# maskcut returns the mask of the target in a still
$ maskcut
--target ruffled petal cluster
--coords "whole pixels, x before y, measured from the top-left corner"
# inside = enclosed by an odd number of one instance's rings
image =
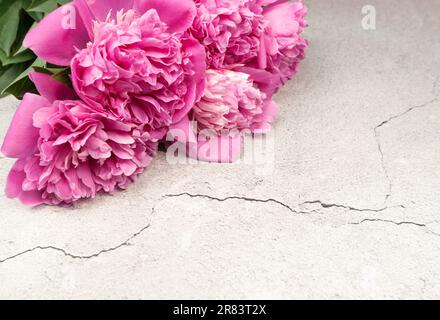
[[[264,32],[265,27],[265,23],[261,8],[251,1],[237,0],[196,0],[198,13],[191,30],[192,35],[196,38],[205,46],[207,53],[207,63],[210,68],[218,69],[237,64],[245,64],[258,57],[260,46],[260,40]]]
[[[266,93],[271,96],[288,80],[292,78],[298,70],[299,63],[304,59],[308,43],[301,35],[307,25],[305,18],[307,11],[301,0],[294,2],[286,0],[196,0],[198,13],[191,29],[191,34],[196,38],[206,47],[208,67],[216,69],[235,69],[249,74],[258,80],[257,85]]]
[[[202,78],[195,67],[194,54],[200,54],[194,48],[194,40],[183,38],[181,33],[169,32],[167,24],[163,22],[155,9],[150,9],[139,17],[133,9],[124,13],[119,12],[115,20],[95,23],[94,29],[94,39],[72,59],[72,80],[77,93],[88,104],[109,112],[118,118],[149,126],[152,131],[166,128],[178,118],[187,113],[201,92],[197,92],[197,84]]]
[[[206,74],[206,83],[204,95],[200,102],[195,105],[192,111],[192,119],[198,123],[198,130],[211,129],[220,133],[225,130],[246,130],[267,129],[273,119],[274,112],[268,112],[267,107],[274,104],[267,96],[256,87],[248,74],[227,70],[215,71],[217,70],[208,70]]]
[[[157,149],[157,142],[141,127],[135,124],[121,122],[105,114],[98,113],[80,101],[56,101],[51,104],[43,99],[41,107],[32,115],[32,130],[38,133],[34,142],[34,147],[18,159],[8,178],[6,192],[9,197],[18,197],[25,203],[33,205],[42,204],[70,204],[81,199],[93,197],[101,191],[111,192],[117,189],[124,189],[148,166]],[[36,100],[36,96],[28,95],[25,99],[22,108]],[[15,120],[21,123],[21,118]],[[8,154],[7,147],[4,152]]]
[[[297,2],[290,2],[286,1],[282,2],[270,1],[271,3],[264,10],[264,19],[268,22],[268,26],[266,27],[262,45],[264,54],[260,57],[259,66],[267,70],[274,75],[278,88],[289,80],[297,73],[300,62],[305,58],[305,52],[308,46],[308,42],[301,35],[307,25],[305,18],[307,10],[301,0]]]

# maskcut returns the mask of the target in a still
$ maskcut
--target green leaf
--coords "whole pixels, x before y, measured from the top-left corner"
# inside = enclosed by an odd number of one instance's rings
[[[24,10],[21,10],[20,15],[20,21],[19,26],[17,32],[16,38],[11,48],[11,52],[15,54],[20,53],[18,52],[24,51],[23,46],[23,41],[26,35],[35,22]]]
[[[27,12],[38,12],[47,14],[55,10],[58,6],[57,2],[55,1],[41,0],[34,0],[29,7],[25,8]]]
[[[11,48],[17,36],[17,32],[19,27],[20,21],[20,13],[22,2],[20,1],[8,1],[2,0],[0,3],[0,47],[5,53],[9,55],[11,51]]]
[[[71,69],[69,68],[64,68],[64,69],[57,72],[53,74],[52,78],[65,85],[71,88],[73,87],[72,84],[70,76],[71,72]]]
[[[20,99],[26,91],[35,92],[35,87],[28,77],[29,72],[33,70],[50,74],[56,80],[71,86],[70,75],[69,68],[62,67],[49,64],[38,58],[28,49],[23,46],[23,41],[28,31],[32,28],[48,14],[60,6],[72,1],[70,0],[0,0],[0,96],[12,94]]]
[[[23,83],[25,79],[28,79],[28,74],[37,68],[43,68],[46,63],[38,57],[30,66],[24,64],[24,70],[23,67],[17,75],[17,72],[14,73],[15,77],[10,77],[4,80],[6,84],[3,88],[0,84],[1,94],[12,93],[18,97],[22,96],[22,93],[17,93],[17,88],[24,88]],[[16,64],[11,66],[16,68],[23,66],[20,64]],[[5,81],[7,80],[10,82]]]
[[[30,16],[30,17],[37,22],[39,22],[44,18],[44,14],[40,12],[34,12],[30,11],[26,13]]]
[[[3,95],[6,91],[7,88],[18,78],[19,78],[26,68],[26,66],[24,65],[19,64],[15,64],[9,66],[5,68],[3,68],[3,71],[0,77],[0,94]]]
[[[26,93],[31,93],[38,94],[38,92],[35,86],[31,80],[27,77],[26,77],[22,79],[9,86],[8,87],[4,92],[3,94],[10,94],[15,96],[16,98],[21,100]]]
[[[8,57],[1,49],[0,51],[0,60],[3,66],[4,66],[26,62],[32,60],[33,60],[37,57],[29,50],[26,50],[19,53],[13,56]]]
[[[40,73],[44,73],[46,74],[53,75],[53,72],[49,70],[46,66],[34,66],[32,67],[34,71],[36,71]],[[32,71],[31,69],[29,72]]]
[[[47,74],[51,75],[53,79],[61,83],[62,83],[71,88],[73,87],[70,76],[71,72],[71,71],[70,67],[50,67],[48,63],[47,66],[39,67],[41,66],[33,66],[33,69],[38,72]]]

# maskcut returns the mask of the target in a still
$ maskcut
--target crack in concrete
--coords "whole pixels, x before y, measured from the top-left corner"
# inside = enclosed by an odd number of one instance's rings
[[[433,88],[431,92],[434,96],[439,97],[440,95],[440,76],[438,76],[435,80],[433,84]]]
[[[413,106],[409,108],[405,111],[398,114],[394,115],[383,121],[378,125],[374,129],[374,134],[376,141],[378,150],[380,155],[381,165],[386,179],[388,183],[388,191],[385,197],[385,204],[387,204],[390,197],[391,197],[393,189],[393,184],[386,165],[385,162],[385,158],[382,145],[380,134],[379,132],[381,128],[389,124],[393,121],[412,112],[412,111],[426,107],[438,101],[439,98],[436,96],[435,98],[421,104]],[[435,88],[435,83],[432,87]]]
[[[366,218],[368,219],[364,219],[359,222],[355,222],[351,223],[348,224],[355,225],[359,225],[368,222],[378,222],[389,223],[400,226],[403,225],[412,225],[420,227],[427,227],[427,225],[426,224],[409,221],[403,221],[397,222],[392,220],[382,219],[378,219]]]
[[[400,208],[405,209],[405,206],[401,205],[399,205],[391,207],[386,206],[378,209],[366,208],[358,208],[346,205],[325,203],[319,200],[314,200],[316,201],[307,201],[302,203],[301,205],[306,205],[317,204],[321,206],[322,208],[327,209],[335,208],[344,209],[351,211],[360,212],[369,212],[380,213],[392,208]]]
[[[192,194],[185,192],[186,193],[174,194],[168,194],[163,197],[166,198],[176,198],[186,196],[192,198],[204,198],[210,200],[221,202],[232,200],[239,200],[252,202],[263,203],[272,203],[277,204],[287,209],[291,212],[297,214],[311,214],[317,211],[299,211],[294,209],[290,206],[282,202],[282,201],[271,198],[267,199],[260,199],[241,196],[230,196],[223,198],[216,197],[208,195],[200,194]]]
[[[0,259],[0,264],[4,263],[27,254],[38,250],[43,251],[52,250],[63,254],[63,255],[72,259],[82,260],[86,260],[99,257],[103,254],[118,250],[123,247],[132,245],[129,243],[152,226],[150,222],[149,224],[143,227],[137,232],[132,235],[125,241],[117,245],[97,252],[89,255],[78,255],[71,253],[64,249],[54,246],[37,246],[23,251],[3,259]],[[299,215],[301,214],[308,215],[316,213],[321,213],[317,210],[307,211],[299,211],[286,204],[279,200],[271,198],[267,199],[260,199],[241,196],[231,196],[223,198],[220,198],[208,195],[200,194],[181,193],[179,194],[168,194],[161,197],[161,198],[151,210],[151,214],[154,215],[156,206],[164,199],[169,198],[176,198],[186,196],[192,198],[203,198],[214,201],[223,202],[231,200],[237,200],[261,203],[273,203],[285,208],[291,212]],[[386,207],[379,209],[372,209],[364,208],[362,209],[340,204],[330,204],[317,200],[313,201],[307,201],[300,204],[300,206],[303,205],[319,204],[324,209],[339,208],[359,212],[383,212],[391,207]],[[367,218],[358,224],[368,221]],[[403,205],[397,207],[405,208]]]
[[[252,202],[265,203],[274,203],[279,205],[287,209],[291,212],[297,214],[306,214],[308,215],[316,213],[321,213],[317,210],[305,211],[299,211],[294,209],[290,206],[283,202],[272,198],[267,199],[263,199],[253,198],[241,196],[230,196],[222,198],[217,197],[203,194],[192,194],[185,192],[186,193],[174,194],[170,194],[163,196],[166,198],[174,198],[186,196],[192,198],[204,198],[210,200],[221,202],[232,200],[239,200]],[[384,207],[379,209],[361,208],[357,208],[350,206],[339,204],[331,204],[325,203],[319,200],[314,201],[307,201],[300,204],[299,203],[299,207],[306,205],[310,205],[317,204],[324,209],[331,209],[335,208],[344,209],[351,211],[360,212],[372,212],[376,213],[385,211],[391,208],[401,208],[405,209],[404,205],[400,205],[392,207]]]
[[[382,147],[380,135],[378,131],[380,127],[378,125],[374,130],[375,137],[377,145],[378,150],[380,155],[380,160],[382,169],[388,184],[388,190],[386,196],[385,194],[385,199],[384,203],[387,204],[390,197],[391,197],[393,188],[393,184],[388,171],[387,167],[385,163],[385,158],[384,153]]]
[[[419,105],[413,106],[408,109],[407,110],[396,115],[394,115],[392,116],[375,127],[375,131],[395,120],[415,110],[423,108],[428,106],[432,104],[438,100],[438,97],[435,98],[430,100]]]
[[[435,236],[440,237],[440,234],[433,231],[429,228],[427,223],[420,223],[412,221],[397,221],[385,219],[379,219],[367,218],[365,219],[364,219],[359,222],[353,222],[348,224],[351,225],[360,225],[366,223],[375,223],[375,222],[392,224],[398,226],[406,225],[410,225],[426,229],[427,232]]]
[[[76,255],[67,251],[67,250],[58,247],[52,246],[37,246],[33,248],[25,250],[21,252],[8,257],[4,259],[0,260],[0,264],[38,250],[44,251],[49,250],[55,251],[61,253],[65,256],[74,259],[81,260],[85,260],[99,257],[100,255],[117,250],[123,247],[132,245],[129,243],[145,231],[151,227],[151,224],[148,224],[140,229],[140,230],[132,235],[126,240],[120,244],[116,245],[116,246],[101,250],[99,252],[89,255]]]

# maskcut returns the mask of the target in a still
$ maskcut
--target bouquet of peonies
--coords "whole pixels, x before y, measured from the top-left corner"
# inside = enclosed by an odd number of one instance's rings
[[[26,205],[69,205],[81,199],[94,197],[98,193],[127,188],[150,163],[162,142],[167,147],[180,145],[188,156],[202,161],[230,162],[240,157],[243,133],[266,133],[277,112],[277,107],[272,98],[275,92],[294,75],[307,47],[307,41],[300,36],[306,25],[306,9],[302,1],[268,0],[76,0],[60,7],[49,14],[26,35],[23,44],[37,56],[40,63],[27,74],[40,94],[26,93],[14,116],[1,150],[6,156],[17,159],[7,179],[6,191],[7,197],[20,199]]]

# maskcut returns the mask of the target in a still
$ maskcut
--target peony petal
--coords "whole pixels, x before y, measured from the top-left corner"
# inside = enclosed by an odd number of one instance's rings
[[[180,122],[189,112],[191,110],[198,99],[196,99],[197,94],[197,87],[196,83],[192,82],[191,81],[188,85],[188,91],[184,98],[185,99],[185,103],[182,109],[176,111],[173,116],[172,121],[174,123]]]
[[[113,16],[116,16],[116,12],[123,10],[125,12],[133,8],[134,0],[104,0],[106,1],[95,0],[93,4],[90,4],[91,11],[99,21],[105,21],[111,11]]]
[[[6,186],[5,189],[5,193],[7,197],[12,199],[16,198],[20,195],[23,190],[22,189],[22,185],[25,178],[25,174],[23,170],[24,164],[24,160],[17,160],[10,172],[7,178]]]
[[[193,66],[194,74],[193,78],[197,80],[195,81],[204,83],[205,78],[204,78],[207,67],[206,64],[206,51],[204,47],[196,40],[191,38],[182,39],[182,44],[185,52],[191,62]],[[203,88],[202,91],[203,93]]]
[[[265,101],[263,109],[263,113],[256,118],[255,120],[256,120],[251,129],[252,132],[258,134],[262,134],[266,133],[271,130],[271,125],[275,120],[278,113],[279,109],[278,105],[271,99],[269,99]]]
[[[71,60],[76,53],[76,48],[84,48],[89,40],[89,36],[83,22],[76,9],[72,4],[67,4],[52,12],[47,16],[34,28],[29,32],[24,40],[24,46],[35,52],[37,56],[51,63],[62,66],[69,66]]]
[[[40,94],[51,102],[58,100],[74,100],[78,98],[74,90],[68,87],[60,82],[56,80],[49,74],[42,73],[38,72],[31,72],[28,77],[32,80]]]
[[[205,82],[206,60],[206,53],[204,47],[197,41],[193,39],[186,39],[181,41],[185,51],[194,67],[194,74],[191,78],[192,83],[190,85],[189,91],[187,95],[186,94],[185,108],[177,111],[173,116],[173,122],[176,123],[180,122],[188,113],[194,105],[196,103],[200,100],[203,94],[204,90]]]
[[[124,160],[126,161],[120,161],[119,165],[125,176],[129,177],[135,173],[138,167],[136,165],[133,161],[129,160]]]
[[[77,10],[87,32],[90,39],[93,39],[93,26],[94,22],[96,19],[92,12],[91,11],[88,2],[88,0],[74,0],[73,2],[75,7]]]
[[[2,153],[11,158],[24,158],[33,153],[37,145],[37,141],[39,136],[39,130],[33,126],[33,116],[35,112],[41,108],[48,107],[51,105],[48,100],[40,96],[28,93],[24,96],[23,100],[16,111],[8,131],[1,149]]]
[[[298,7],[298,3],[290,2],[277,3],[273,5],[264,11],[264,16],[269,22],[272,31],[275,35],[280,36],[289,36],[293,34],[298,33],[300,26],[296,18],[295,14]]]
[[[260,90],[266,94],[268,98],[271,98],[281,86],[282,84],[280,77],[278,75],[274,75],[264,70],[258,69],[251,67],[238,67],[233,70],[249,74],[251,79],[255,82]]]
[[[96,187],[89,164],[86,161],[85,163],[81,163],[78,167],[77,173],[78,177],[82,182],[85,185],[91,189],[93,194],[97,193],[96,192]]]
[[[271,122],[274,121],[278,113],[279,109],[278,105],[273,100],[269,100],[265,102],[264,110],[264,114],[266,119]]]
[[[265,36],[263,33],[260,38],[260,48],[258,56],[258,64],[261,69],[266,69],[267,67],[267,56],[266,45]]]
[[[44,204],[44,201],[43,201],[41,192],[37,191],[23,191],[18,197],[18,198],[24,205],[33,207],[38,206]]]
[[[181,120],[181,121],[170,126],[169,130],[168,135],[173,137],[178,141],[184,143],[195,143],[196,141],[196,137],[191,123],[189,120],[188,115]]]
[[[240,158],[242,153],[242,149],[243,139],[241,135],[236,135],[232,137],[221,135],[210,137],[209,141],[200,137],[197,146],[197,159],[201,161],[209,162],[222,163],[232,163],[236,161]]]
[[[197,40],[193,39],[183,39],[182,42],[184,49],[190,60],[193,66],[194,74],[192,78],[195,83],[196,81],[196,101],[200,100],[200,99],[203,94],[205,83],[205,73],[207,68],[206,61],[206,50]]]
[[[155,9],[163,22],[167,23],[170,32],[182,32],[187,30],[191,26],[196,15],[196,7],[193,0],[134,0],[134,5],[135,9],[138,13],[142,14],[151,9]]]
[[[257,0],[257,4],[262,6],[270,8],[270,6],[275,5],[276,5],[288,2],[290,0]],[[302,0],[298,0],[300,1]]]
[[[32,206],[36,206],[40,205],[44,203],[42,197],[41,192],[37,191],[23,191],[23,183],[25,179],[25,174],[23,170],[26,161],[21,159],[16,162],[10,172],[8,176],[5,191],[6,196],[12,199],[17,198],[25,205]]]
[[[90,20],[86,18],[85,19],[86,15],[82,14],[81,15],[87,23],[91,23],[93,20],[104,21],[109,17],[109,13],[111,18],[115,18],[117,13],[122,10],[125,12],[133,8],[133,4],[134,0],[75,0],[75,5],[82,11],[88,8],[89,12],[91,15],[92,19]]]
[[[46,107],[38,109],[34,114],[33,117],[33,126],[40,129],[44,127],[43,126],[47,124],[47,119],[54,113],[55,109],[51,106],[50,107]],[[40,136],[44,136],[41,131],[40,132]]]
[[[114,131],[109,131],[108,133],[107,131],[108,139],[109,139],[117,143],[127,145],[135,143],[135,141],[133,137],[128,134]]]

